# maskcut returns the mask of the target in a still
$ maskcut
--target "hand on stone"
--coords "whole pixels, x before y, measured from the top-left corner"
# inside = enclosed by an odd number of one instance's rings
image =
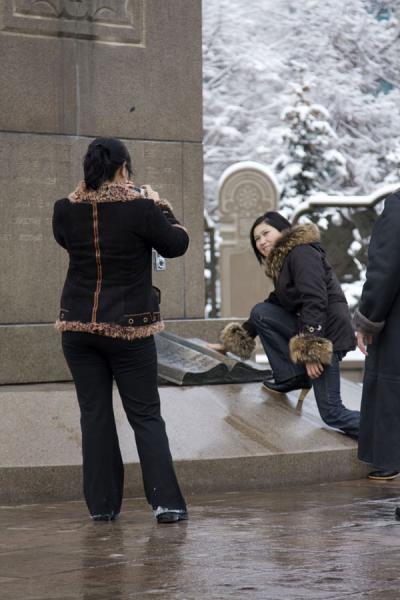
[[[219,352],[223,354],[226,354],[227,352],[223,344],[221,343],[207,343],[207,347],[212,350]]]

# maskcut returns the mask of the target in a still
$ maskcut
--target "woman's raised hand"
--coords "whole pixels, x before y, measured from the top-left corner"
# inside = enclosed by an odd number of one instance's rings
[[[146,197],[153,200],[157,202],[158,201],[160,200],[160,197],[157,191],[153,190],[153,189],[150,185],[146,184],[141,186],[145,191],[145,193]]]
[[[322,364],[317,362],[313,363],[307,363],[306,366],[307,374],[310,379],[315,379],[321,376],[324,370],[324,368]]]

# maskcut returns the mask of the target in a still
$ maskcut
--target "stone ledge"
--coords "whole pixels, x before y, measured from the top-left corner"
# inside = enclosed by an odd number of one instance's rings
[[[263,490],[285,486],[321,483],[359,479],[366,476],[368,469],[356,459],[356,448],[349,449],[244,457],[205,459],[175,461],[176,472],[184,494],[193,495],[204,493],[220,493],[232,491]],[[60,466],[10,467],[0,468],[0,502],[5,505],[57,501],[78,500],[83,499],[81,465],[64,465]],[[142,496],[143,492],[141,469],[138,463],[125,464],[125,497]]]
[[[54,328],[52,323],[32,324],[0,325],[0,385],[30,383],[70,381],[71,377],[62,353],[60,341],[60,335]],[[166,331],[187,337],[200,337],[210,341],[217,341],[219,332],[225,324],[231,321],[230,319],[181,319],[179,320],[166,320]]]
[[[296,410],[296,394],[291,394],[278,398],[270,396],[262,390],[259,384],[231,384],[189,388],[165,387],[161,389],[161,406],[178,475],[185,493],[220,492],[251,489],[258,490],[281,486],[356,479],[364,476],[369,469],[356,459],[356,443],[343,435],[325,427],[319,417],[312,394],[305,399],[301,413]],[[0,424],[0,503],[7,504],[81,499],[82,495],[79,412],[72,384],[47,384],[22,386],[3,386],[0,390],[2,417]],[[143,495],[141,473],[133,435],[115,390],[114,408],[122,455],[126,466],[125,496]],[[344,404],[353,409],[360,407],[360,386],[342,380]]]

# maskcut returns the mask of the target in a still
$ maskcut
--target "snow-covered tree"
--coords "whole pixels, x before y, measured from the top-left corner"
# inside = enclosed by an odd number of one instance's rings
[[[386,183],[399,183],[400,188],[400,140],[391,152],[389,152],[386,157],[386,161],[389,166],[390,170],[385,180]]]
[[[317,175],[304,178],[309,170],[302,168],[302,197],[315,190],[351,195],[368,194],[398,173],[392,155],[400,138],[400,71],[397,66],[400,53],[400,0],[278,0],[203,0],[204,28],[204,120],[205,195],[207,208],[214,220],[218,220],[217,199],[217,183],[223,170],[238,160],[256,160],[272,166],[282,154],[290,155],[284,134],[289,124],[281,122],[282,107],[293,105],[293,87],[302,86],[305,72],[310,89],[307,99],[310,105],[325,107],[318,120],[328,122],[337,139],[328,135],[333,153],[331,165],[312,172]],[[362,274],[369,231],[375,216],[374,211],[328,211],[318,214],[318,225],[332,231],[347,254],[336,258],[341,278],[354,288],[357,278]],[[288,176],[284,201],[288,203],[291,192]],[[296,166],[283,165],[293,175]],[[299,63],[304,66],[303,72],[298,67]],[[346,175],[340,171],[346,166]]]
[[[311,103],[307,97],[310,90],[309,85],[305,84],[295,86],[294,91],[297,97],[295,104],[284,108],[281,117],[286,126],[282,133],[283,141],[286,145],[286,151],[275,161],[274,166],[283,189],[281,206],[289,217],[298,204],[304,201],[309,196],[319,191],[329,192],[339,188],[347,176],[346,159],[336,148],[337,136],[329,123],[330,117],[328,110],[319,104]]]
[[[296,63],[302,62],[307,68],[307,80],[311,87],[309,102],[323,106],[329,111],[331,127],[337,134],[337,148],[346,159],[348,175],[340,185],[345,194],[367,194],[381,184],[391,168],[385,158],[392,147],[391,140],[400,138],[400,71],[397,67],[400,50],[400,0],[313,0],[251,0],[203,0],[204,14],[204,103],[205,187],[207,207],[212,216],[216,217],[217,195],[217,181],[225,168],[237,160],[258,160],[270,166],[284,150],[280,117],[282,107],[291,103],[291,84],[302,85]]]

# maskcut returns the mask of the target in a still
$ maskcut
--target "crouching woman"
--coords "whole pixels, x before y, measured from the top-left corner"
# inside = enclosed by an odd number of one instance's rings
[[[358,437],[360,412],[348,409],[342,404],[340,388],[340,361],[347,352],[355,348],[355,337],[345,296],[321,246],[319,231],[314,224],[298,225],[294,226],[277,212],[268,212],[256,219],[251,229],[250,240],[257,260],[264,267],[266,275],[273,280],[275,289],[267,299],[253,307],[249,320],[243,324],[231,323],[221,333],[221,343],[213,347],[222,351],[231,351],[244,359],[249,358],[255,346],[254,338],[258,335],[266,353],[274,375],[274,380],[264,382],[264,387],[271,391],[284,393],[298,389],[303,389],[302,398],[312,384],[317,404],[321,417],[326,424],[354,437]]]

